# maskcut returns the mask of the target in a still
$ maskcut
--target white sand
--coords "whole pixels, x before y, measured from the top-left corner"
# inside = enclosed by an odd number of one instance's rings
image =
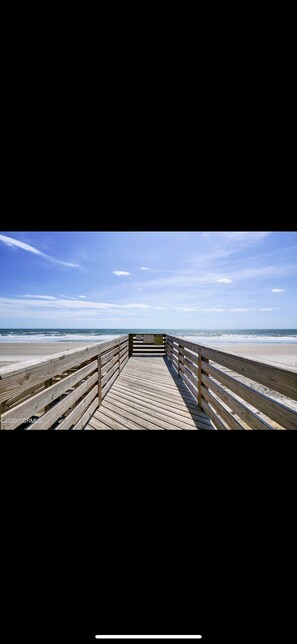
[[[249,343],[244,344],[230,343],[218,343],[206,345],[215,349],[243,355],[263,361],[284,365],[297,369],[297,343],[270,343],[255,344]],[[0,343],[0,368],[8,364],[30,360],[77,348],[83,347],[92,344],[88,342],[59,342],[55,343],[51,342],[35,343]],[[263,385],[253,382],[253,387],[260,392],[270,396],[287,406],[297,411],[297,402],[287,398],[281,394],[273,392]],[[236,377],[241,382],[251,386],[251,381],[239,374],[231,372],[230,370],[220,366],[219,368]],[[258,412],[260,416],[264,417],[264,414]],[[252,407],[246,403],[248,407],[252,409]]]
[[[297,343],[275,343],[271,344],[265,343],[253,343],[240,344],[234,343],[218,343],[216,344],[208,345],[215,349],[220,349],[232,353],[236,353],[265,361],[278,363],[289,366],[297,367]]]
[[[208,345],[215,349],[220,349],[231,353],[244,355],[246,357],[255,358],[264,362],[270,362],[276,366],[280,365],[295,369],[297,368],[297,343],[279,344],[274,343],[256,344],[249,343],[245,344],[221,343],[223,344]],[[242,383],[252,387],[256,390],[272,398],[297,412],[297,401],[291,399],[281,394],[270,389],[263,385],[250,380],[240,374],[234,372],[220,365],[215,365],[223,371],[233,376]],[[265,418],[264,413],[258,412],[259,416]],[[253,409],[248,403],[245,403],[248,408]],[[232,395],[238,398],[234,393]]]
[[[66,352],[72,349],[85,347],[93,343],[87,342],[64,342],[22,343],[17,342],[13,343],[0,343],[0,367],[11,363],[32,360],[61,352]]]
[[[290,366],[297,367],[297,343],[264,344],[250,343],[243,344],[231,343],[219,343],[213,344],[209,343],[207,346],[220,350],[241,354],[245,356],[255,357],[264,361],[275,362]],[[93,343],[87,342],[41,342],[23,343],[19,342],[3,343],[0,342],[0,364],[18,362],[26,360],[30,360],[61,352],[65,352],[69,350],[86,346]]]

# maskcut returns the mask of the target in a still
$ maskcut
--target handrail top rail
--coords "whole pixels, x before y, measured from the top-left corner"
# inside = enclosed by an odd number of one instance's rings
[[[222,349],[218,349],[206,345],[202,345],[197,343],[186,340],[179,336],[174,336],[167,333],[167,338],[176,340],[190,350],[197,354],[202,353],[206,350],[209,354],[211,360],[211,353],[214,357],[214,361],[216,361],[216,357],[221,356],[221,357],[228,356],[234,358],[238,358],[245,361],[247,363],[256,363],[260,366],[269,366],[279,370],[297,375],[297,368],[293,366],[289,365],[284,365],[280,363],[266,360],[263,363],[263,360],[253,356],[244,355],[239,353],[235,353]]]
[[[72,349],[67,349],[44,357],[26,361],[22,361],[21,364],[14,362],[1,368],[0,369],[0,381],[12,375],[18,374],[23,372],[38,365],[46,365],[66,357],[82,354],[93,348],[98,348],[94,355],[100,354],[109,348],[112,348],[120,340],[127,340],[129,336],[127,334],[116,336],[113,340],[109,340],[101,342],[96,342],[80,347]]]

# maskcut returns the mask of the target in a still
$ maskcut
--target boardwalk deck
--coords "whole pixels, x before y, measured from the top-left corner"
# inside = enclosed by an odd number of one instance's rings
[[[99,430],[114,429],[179,430],[214,429],[207,415],[198,408],[196,401],[170,363],[167,358],[153,356],[149,357],[138,357],[131,357],[103,400],[100,407],[95,412],[85,428]]]

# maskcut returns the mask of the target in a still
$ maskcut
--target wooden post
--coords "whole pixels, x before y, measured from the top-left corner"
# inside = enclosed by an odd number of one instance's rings
[[[202,358],[200,352],[198,355],[198,405],[200,409],[201,407],[201,362]]]
[[[180,350],[181,346],[179,342],[178,347],[178,373],[179,377],[181,377],[180,366],[180,354],[181,356]]]
[[[53,382],[53,381],[52,377],[51,379],[47,380],[45,383],[44,387],[47,388],[51,386],[52,386]],[[47,412],[53,405],[53,403],[49,403],[44,409],[44,412]]]
[[[132,356],[133,350],[133,334],[129,334],[129,357]]]
[[[202,383],[201,374],[203,367],[203,362],[205,363],[209,363],[209,359],[202,357],[200,353],[199,352],[198,359],[198,406],[201,407],[201,399]],[[204,385],[203,386],[208,390],[208,386]]]
[[[4,413],[5,409],[5,402],[1,402],[3,403],[0,403],[0,430],[2,429],[1,418],[2,413]]]
[[[119,341],[118,350],[118,377],[120,374],[120,348],[121,346]]]
[[[101,354],[99,354],[98,357],[97,361],[98,365],[98,394],[99,404],[98,406],[100,407],[102,400],[102,395],[101,376]]]

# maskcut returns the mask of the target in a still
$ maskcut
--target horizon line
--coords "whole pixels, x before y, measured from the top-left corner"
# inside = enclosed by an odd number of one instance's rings
[[[202,635],[95,635],[95,639],[202,639]]]

